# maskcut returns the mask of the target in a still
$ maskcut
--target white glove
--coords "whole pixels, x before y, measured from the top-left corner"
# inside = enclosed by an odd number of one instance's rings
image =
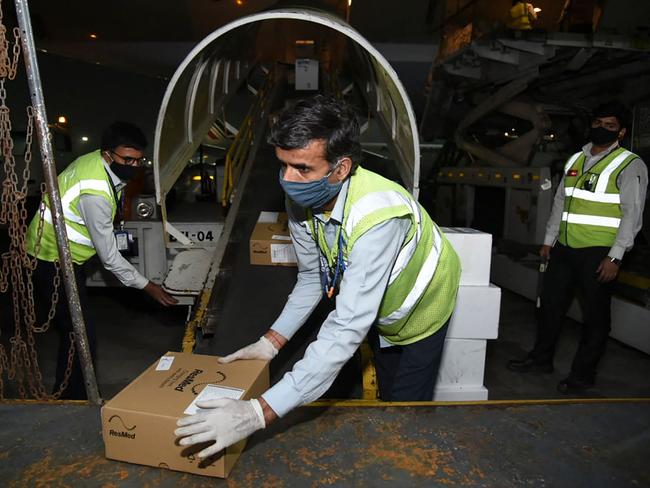
[[[196,403],[198,407],[204,409],[210,409],[178,420],[177,425],[182,428],[175,429],[175,435],[182,438],[178,443],[183,446],[187,446],[209,441],[217,441],[198,453],[199,459],[204,459],[249,436],[256,431],[266,427],[262,408],[258,400],[254,399],[248,401],[229,399],[215,399]]]
[[[278,350],[274,346],[266,337],[262,336],[257,342],[244,347],[229,355],[218,359],[218,363],[229,363],[235,360],[244,359],[252,359],[271,360],[278,354]]]

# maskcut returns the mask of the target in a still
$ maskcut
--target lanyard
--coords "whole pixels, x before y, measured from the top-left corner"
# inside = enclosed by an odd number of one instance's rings
[[[106,171],[112,191],[116,204],[116,212],[118,219],[120,223],[120,230],[124,230],[124,215],[123,211],[125,203],[125,194],[124,187],[121,191],[121,194],[118,198],[118,193],[113,183],[111,176]]]
[[[320,271],[321,281],[324,291],[328,298],[333,298],[336,285],[340,286],[341,275],[345,271],[346,267],[343,257],[343,252],[344,242],[342,230],[343,229],[339,228],[338,237],[338,249],[334,271],[329,265],[329,263],[320,246],[319,233],[319,228],[317,220],[312,216],[312,221],[314,229],[315,239],[319,253]]]

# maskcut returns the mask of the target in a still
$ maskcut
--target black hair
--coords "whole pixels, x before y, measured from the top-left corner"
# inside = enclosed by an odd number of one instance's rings
[[[148,142],[145,136],[139,127],[128,122],[119,121],[115,121],[108,126],[103,132],[101,138],[101,145],[100,149],[103,151],[107,150],[111,151],[119,146],[123,146],[142,151],[147,147]]]
[[[314,140],[325,140],[325,158],[332,168],[342,157],[349,157],[352,162],[351,174],[356,170],[361,158],[360,129],[358,120],[353,110],[345,101],[319,94],[308,98],[301,99],[281,113],[271,129],[267,142],[284,150],[301,149],[306,147]]]
[[[616,117],[620,125],[620,129],[628,128],[631,122],[631,115],[626,106],[619,102],[608,102],[599,105],[594,109],[592,115],[594,118],[605,117]]]

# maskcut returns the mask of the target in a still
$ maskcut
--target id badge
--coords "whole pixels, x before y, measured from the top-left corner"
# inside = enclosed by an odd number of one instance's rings
[[[129,232],[124,230],[116,230],[114,232],[118,251],[129,251]]]

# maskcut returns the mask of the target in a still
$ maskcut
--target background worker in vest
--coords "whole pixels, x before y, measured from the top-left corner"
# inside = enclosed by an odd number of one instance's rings
[[[533,21],[537,20],[537,13],[531,3],[519,1],[520,0],[513,0],[512,5],[509,11],[509,19],[507,23],[508,28],[518,31],[527,31],[533,29]]]
[[[541,301],[541,317],[533,350],[523,360],[512,360],[507,365],[510,370],[518,372],[552,373],[555,348],[567,310],[573,298],[573,288],[577,287],[582,293],[583,330],[581,339],[568,376],[556,386],[562,393],[579,393],[594,385],[597,364],[604,353],[610,329],[610,305],[613,281],[617,276],[624,253],[633,247],[635,236],[641,228],[648,178],[647,166],[638,156],[619,146],[619,142],[625,135],[629,118],[627,109],[619,103],[608,103],[595,108],[591,127],[590,142],[568,160],[556,194],[543,245],[540,251],[542,258],[549,259]]]
[[[298,280],[281,314],[266,334],[257,341],[219,360],[226,363],[238,359],[272,359],[303,324],[322,298],[336,299],[336,307],[323,322],[316,340],[308,347],[302,360],[260,398],[249,401],[219,400],[198,404],[207,411],[179,420],[176,432],[184,446],[212,440],[217,442],[200,452],[199,457],[206,457],[266,426],[271,421],[296,407],[317,399],[325,392],[368,334],[373,351],[381,399],[393,401],[431,401],[449,319],[454,308],[460,276],[460,260],[442,233],[424,210],[405,189],[393,182],[358,166],[361,152],[358,123],[352,110],[342,101],[319,95],[299,102],[281,114],[272,129],[269,140],[281,165],[279,179],[287,198],[290,231],[298,260]]]
[[[102,134],[100,149],[82,156],[71,163],[58,177],[58,181],[66,227],[79,295],[92,356],[95,356],[95,331],[89,311],[85,280],[84,263],[96,254],[106,269],[114,274],[125,286],[142,289],[162,305],[169,306],[178,302],[160,287],[140,274],[118,251],[114,229],[114,219],[123,220],[124,187],[134,175],[143,157],[147,141],[140,129],[132,124],[124,122],[114,122]],[[48,202],[40,202],[43,209],[43,223],[38,210],[29,227],[26,238],[27,252],[38,259],[33,278],[38,300],[42,305],[49,304],[52,300],[54,278],[56,271],[54,262],[59,260],[58,248]],[[54,392],[58,391],[63,381],[68,362],[72,325],[63,284],[59,288],[59,297],[53,322],[60,336]],[[77,399],[86,398],[85,387],[77,352],[67,385],[60,398]],[[42,237],[38,239],[39,224],[42,225]]]

